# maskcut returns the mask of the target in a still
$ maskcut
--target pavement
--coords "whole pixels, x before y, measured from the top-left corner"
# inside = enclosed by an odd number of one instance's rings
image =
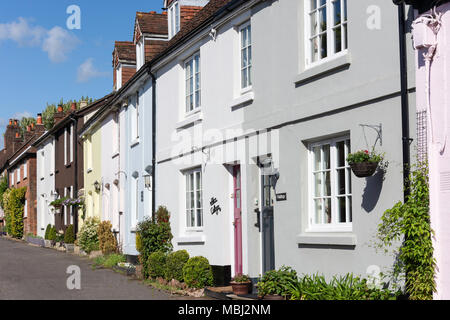
[[[46,248],[42,248],[0,237],[0,300],[195,300],[192,298],[179,296],[157,290],[146,285],[141,281],[135,280],[108,269],[101,269],[93,270],[89,259]],[[68,269],[71,265],[79,267],[80,273],[80,289],[69,290],[67,284],[69,278],[69,284],[74,284],[73,273],[67,274]]]

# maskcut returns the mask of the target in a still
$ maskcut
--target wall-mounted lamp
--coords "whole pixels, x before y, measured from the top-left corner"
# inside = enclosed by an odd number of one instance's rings
[[[145,188],[147,189],[151,189],[151,175],[147,174],[145,176],[144,174]]]
[[[100,192],[101,191],[101,187],[99,182],[97,181],[95,181],[94,184],[95,190],[96,192]]]

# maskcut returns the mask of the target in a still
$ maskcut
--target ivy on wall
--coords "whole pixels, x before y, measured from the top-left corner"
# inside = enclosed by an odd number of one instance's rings
[[[383,215],[381,224],[378,227],[378,237],[384,247],[389,247],[393,246],[395,242],[402,241],[402,245],[398,248],[396,253],[397,257],[392,274],[397,277],[403,275],[405,280],[405,291],[411,300],[433,300],[433,294],[436,290],[435,275],[436,262],[433,256],[433,249],[432,240],[433,232],[430,225],[429,202],[429,191],[428,168],[426,164],[420,164],[416,169],[411,171],[410,179],[411,191],[405,203],[399,202],[392,208],[387,210]]]
[[[6,229],[9,235],[15,238],[20,239],[23,237],[24,227],[23,219],[24,211],[25,195],[27,190],[26,186],[25,188],[13,189],[6,190],[3,196],[3,203],[5,211],[6,225]]]

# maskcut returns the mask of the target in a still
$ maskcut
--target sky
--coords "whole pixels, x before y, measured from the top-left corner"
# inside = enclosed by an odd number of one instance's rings
[[[35,116],[46,108],[47,103],[58,103],[63,97],[64,101],[88,96],[97,99],[111,92],[113,84],[112,73],[112,53],[115,41],[132,41],[136,11],[162,11],[163,0],[130,0],[126,1],[108,0],[70,0],[17,0],[15,1],[0,1],[0,133],[4,132],[8,120],[12,118],[20,119],[24,116]],[[76,19],[77,8],[72,6],[78,6],[81,19]],[[0,148],[3,148],[3,139],[0,139]],[[77,21],[81,22],[78,30]]]

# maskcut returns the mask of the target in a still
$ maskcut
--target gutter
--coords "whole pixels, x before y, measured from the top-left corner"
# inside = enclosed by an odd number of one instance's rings
[[[75,170],[74,177],[74,197],[78,198],[79,189],[78,186],[79,181],[78,180],[78,165],[79,161],[78,156],[78,142],[79,142],[78,138],[76,134],[73,134],[73,137],[72,137],[74,145],[74,172]],[[73,212],[74,216],[74,233],[77,234],[78,232],[78,205],[74,208]],[[72,114],[71,113],[70,118],[74,126],[74,133],[75,133],[78,126],[78,117],[77,117]]]
[[[155,222],[156,214],[156,76],[152,73],[149,67],[149,73],[152,79],[152,218]]]

